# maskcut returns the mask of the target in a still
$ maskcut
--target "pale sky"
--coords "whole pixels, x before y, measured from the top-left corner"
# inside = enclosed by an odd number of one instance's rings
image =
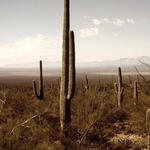
[[[77,62],[100,61],[111,59],[115,59],[127,57],[132,58],[130,57],[150,56],[150,0],[70,0],[71,10],[71,29],[75,31],[76,47],[76,56]],[[30,62],[42,60],[51,61],[61,61],[62,46],[63,0],[0,0],[0,66],[4,66],[7,64]]]

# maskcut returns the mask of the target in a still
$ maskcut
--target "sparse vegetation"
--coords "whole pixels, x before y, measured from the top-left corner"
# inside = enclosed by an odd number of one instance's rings
[[[147,142],[145,119],[145,114],[150,105],[150,96],[142,92],[142,89],[145,84],[139,86],[139,102],[135,107],[134,103],[133,92],[133,87],[129,87],[127,81],[122,82],[125,88],[123,105],[122,109],[118,109],[113,84],[109,81],[102,78],[100,84],[95,80],[89,77],[89,90],[87,91],[83,88],[84,80],[78,79],[77,82],[76,92],[71,102],[71,115],[72,121],[68,136],[64,141],[66,149],[79,149],[84,150],[89,148],[97,150],[98,149],[109,149],[113,150],[130,149],[142,149],[146,148]],[[9,82],[6,80],[1,81],[0,88],[1,89],[0,96],[1,100],[6,101],[1,103],[0,124],[0,149],[5,150],[43,150],[55,149],[62,150],[63,146],[60,141],[59,97],[60,93],[58,82],[58,78],[54,78],[50,81],[49,77],[45,79],[45,94],[43,101],[41,101],[35,97],[33,95],[31,80],[27,78],[20,82],[19,79],[11,80]],[[105,84],[105,90],[102,89]]]
[[[3,80],[0,83],[0,149],[3,150],[89,150],[127,150],[125,149],[139,150],[150,149],[150,111],[149,107],[150,105],[149,84],[136,68],[136,69],[143,81],[137,86],[137,81],[133,82],[129,76],[129,84],[125,79],[123,83],[123,80],[120,66],[118,69],[118,83],[114,83],[114,76],[110,76],[109,80],[105,78],[101,78],[101,80],[90,79],[89,76],[85,75],[85,81],[79,79],[75,82],[76,77],[75,62],[75,47],[74,32],[70,30],[70,13],[69,0],[64,0],[64,11],[63,34],[62,70],[60,82],[60,78],[53,78],[50,83],[50,78],[45,79],[45,84],[43,84],[42,65],[42,61],[40,61],[40,75],[39,88],[37,91],[36,82],[33,80],[33,92],[32,89],[31,80],[25,78],[19,83],[18,79],[14,80]]]

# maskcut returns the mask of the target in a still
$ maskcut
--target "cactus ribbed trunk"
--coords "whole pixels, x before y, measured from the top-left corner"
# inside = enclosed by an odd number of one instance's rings
[[[70,21],[69,10],[70,12],[69,7],[69,0],[64,0],[64,13],[63,30],[63,41],[62,50],[63,48],[62,57],[62,68],[61,81],[60,98],[60,118],[61,130],[65,129],[64,128],[64,127],[66,120],[66,104],[67,98],[68,82],[68,74],[69,68],[68,70],[69,64],[68,65],[69,59],[68,60],[69,53],[69,41],[68,43],[69,37]]]
[[[134,104],[137,105],[138,103],[138,85],[137,81],[134,81],[134,102],[135,100]]]
[[[147,150],[150,150],[150,110],[149,108],[146,112],[146,123],[147,137]]]
[[[75,90],[75,76],[76,78],[75,73],[76,75],[75,68],[75,46],[74,33],[75,32],[71,31],[69,33],[69,73],[68,88],[68,92],[67,99],[70,100],[73,98]]]
[[[39,95],[38,95],[37,91],[36,83],[33,79],[33,91],[35,96],[40,99],[43,99],[44,95],[43,86],[43,80],[42,67],[42,62],[40,59],[40,74],[39,87],[39,91],[38,89]]]
[[[122,87],[122,76],[121,69],[122,68],[118,67],[118,84],[119,86],[118,87],[120,91]]]
[[[40,93],[40,97],[42,100],[44,96],[43,91],[43,79],[42,66],[42,61],[40,61],[40,76],[39,87]]]
[[[123,103],[123,96],[124,88],[122,86],[122,76],[121,69],[122,68],[118,67],[118,85],[116,82],[114,85],[115,90],[117,97],[118,105],[119,109],[121,106],[122,101]]]
[[[71,121],[71,113],[70,102],[73,96],[74,96],[75,86],[75,49],[74,36],[74,32],[72,31],[70,31],[70,19],[69,0],[64,0],[64,14],[63,33],[63,43],[62,50],[63,48],[62,55],[62,70],[61,77],[60,96],[60,116],[61,132],[64,133],[64,132],[67,127],[68,123],[72,122]]]
[[[33,80],[33,91],[34,95],[38,98],[37,90],[35,89],[37,89],[35,80]]]

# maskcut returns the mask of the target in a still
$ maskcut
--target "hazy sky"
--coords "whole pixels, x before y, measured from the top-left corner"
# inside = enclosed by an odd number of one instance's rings
[[[75,30],[76,48],[76,57],[78,62],[83,61],[100,61],[110,59],[115,59],[125,57],[129,57],[150,56],[150,0],[70,0],[71,4],[71,29]],[[26,62],[39,61],[40,59],[50,61],[60,61],[62,52],[62,36],[63,4],[63,0],[0,0],[0,59],[1,61],[0,66],[12,63],[22,63]]]

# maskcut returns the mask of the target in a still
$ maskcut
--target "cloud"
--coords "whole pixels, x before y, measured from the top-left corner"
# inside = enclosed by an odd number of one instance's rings
[[[94,18],[96,19],[91,19],[92,23],[95,25],[99,25],[104,24],[111,23],[110,19],[106,18],[100,19],[101,20]]]
[[[103,22],[97,19],[92,19],[93,24],[95,25],[99,25],[103,23]]]
[[[103,23],[111,23],[111,21],[107,18],[106,18],[101,19],[105,22]]]
[[[0,50],[1,52],[0,59],[3,63],[7,64],[9,63],[10,65],[10,59],[12,63],[21,62],[36,61],[42,59],[51,60],[49,61],[58,60],[62,57],[60,57],[61,53],[61,38],[59,37],[55,37],[45,36],[41,34],[37,34],[39,35],[25,37],[21,39],[17,40],[13,42],[0,44]]]
[[[98,35],[99,31],[99,29],[95,27],[91,28],[84,28],[79,30],[80,37],[84,38]]]
[[[125,21],[121,19],[118,18],[114,20],[113,23],[113,24],[117,26],[121,26],[125,24]]]
[[[98,25],[113,24],[113,25],[121,27],[122,26],[126,24],[132,24],[132,25],[136,24],[136,21],[132,18],[120,19],[122,18],[116,18],[112,19],[106,18],[99,19],[95,18],[90,19],[90,17],[89,17],[85,19],[89,19],[92,23],[94,25],[98,26]]]
[[[84,19],[88,19],[90,17],[88,16],[83,16]]]
[[[122,26],[126,24],[131,24],[132,25],[136,24],[136,21],[132,18],[128,18],[124,19],[116,18],[117,19],[113,20],[113,24],[117,26]]]
[[[132,18],[128,18],[127,17],[126,22],[130,24],[135,24],[135,20]]]

